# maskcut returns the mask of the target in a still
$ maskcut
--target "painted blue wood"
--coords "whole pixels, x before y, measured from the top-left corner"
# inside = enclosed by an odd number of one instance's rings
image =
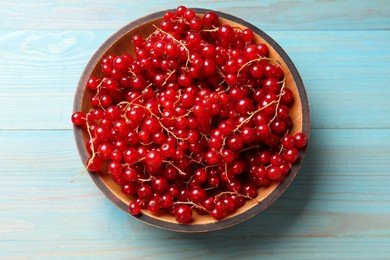
[[[164,1],[142,0],[144,1],[131,0],[127,1],[115,0],[109,2],[100,0],[93,1],[89,0],[71,1],[66,2],[45,0],[23,1],[2,0],[0,4],[0,29],[97,29],[116,29],[133,20],[150,13],[173,8],[183,4],[189,7],[194,7],[217,10],[235,15],[251,22],[267,30],[385,30],[390,28],[390,7],[387,0],[358,1],[353,0],[335,1],[295,0],[284,1],[274,0],[213,1],[201,0],[192,0],[182,1],[176,0]]]
[[[0,3],[0,259],[40,258],[133,259],[191,259],[198,258],[221,259],[258,259],[262,257],[273,259],[390,259],[390,120],[389,91],[390,51],[389,44],[390,6],[386,0],[364,1],[279,1],[275,0],[213,1],[194,0],[186,1],[186,5],[220,10],[239,16],[264,30],[283,47],[295,63],[304,81],[311,105],[312,131],[307,156],[297,177],[281,198],[260,215],[230,229],[204,234],[180,234],[154,228],[139,222],[117,208],[98,190],[86,174],[73,183],[69,182],[84,168],[78,156],[69,120],[72,109],[73,96],[78,79],[87,61],[102,42],[121,26],[148,13],[174,7],[184,2],[177,1],[101,1],[97,0],[59,1],[37,0],[15,1],[5,0]]]
[[[0,186],[1,207],[0,216],[0,254],[18,256],[73,256],[77,254],[84,256],[119,257],[123,256],[155,258],[165,256],[171,256],[178,259],[188,255],[192,257],[214,256],[219,258],[240,257],[258,257],[265,254],[276,258],[291,257],[299,259],[306,259],[316,256],[320,258],[360,258],[366,258],[375,253],[376,257],[382,258],[389,253],[388,243],[390,238],[390,193],[388,189],[390,182],[390,129],[317,129],[312,131],[307,157],[297,178],[282,197],[263,213],[231,229],[205,234],[180,234],[157,229],[139,222],[114,206],[95,186],[86,174],[72,184],[71,179],[79,173],[82,167],[73,143],[73,131],[48,130],[44,131],[0,131],[0,142],[4,147],[0,153],[0,167],[2,175]],[[19,250],[20,244],[26,245],[26,250]],[[61,243],[64,247],[57,247],[55,243]]]
[[[12,240],[3,244],[6,246],[4,256],[15,256],[12,250],[18,250],[18,255],[27,258],[44,258],[57,259],[82,258],[105,259],[181,259],[195,258],[206,259],[288,259],[303,259],[307,260],[318,259],[387,259],[390,253],[389,245],[390,241],[388,238],[374,238],[370,241],[360,238],[290,238],[286,239],[276,238],[262,238],[254,241],[244,237],[238,237],[234,239],[227,237],[219,237],[223,242],[216,246],[211,239],[205,236],[195,238],[184,236],[176,240],[169,237],[161,241],[162,246],[157,256],[155,248],[150,248],[151,241],[142,239],[137,243],[128,243],[128,241],[106,241],[99,239],[92,241],[88,240],[74,241],[69,240],[61,241],[61,246],[58,245],[58,241],[49,241],[44,245],[57,250],[43,251],[41,243],[34,241],[26,241],[23,245],[23,250],[20,250],[20,244]],[[180,252],[174,249],[180,247]],[[228,248],[235,248],[234,252]]]
[[[386,83],[390,81],[390,50],[388,43],[390,39],[390,31],[270,31],[269,33],[285,50],[296,65],[303,79],[311,105],[312,127],[317,128],[385,128],[390,126],[390,116],[382,116],[390,113],[388,102],[390,90]],[[4,58],[0,59],[0,88],[4,91],[0,98],[1,109],[0,118],[7,118],[7,121],[0,121],[0,129],[71,129],[69,118],[72,108],[73,98],[77,83],[85,65],[96,50],[113,31],[107,30],[20,30],[0,30],[0,55]]]

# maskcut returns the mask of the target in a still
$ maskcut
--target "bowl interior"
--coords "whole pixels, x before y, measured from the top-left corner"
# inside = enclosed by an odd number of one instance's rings
[[[300,150],[300,160],[292,167],[289,175],[280,183],[273,182],[269,187],[259,189],[258,195],[256,199],[247,201],[245,205],[222,221],[217,221],[208,215],[195,215],[193,223],[189,225],[179,225],[173,217],[168,214],[153,214],[145,209],[138,218],[153,225],[168,229],[179,231],[203,231],[219,229],[239,223],[251,217],[264,209],[269,205],[285,190],[296,174],[303,158],[304,150]],[[121,55],[127,53],[135,56],[131,40],[134,34],[139,34],[146,37],[155,31],[154,25],[159,25],[164,12],[159,12],[140,19],[125,26],[111,37],[99,48],[86,67],[80,80],[76,94],[75,101],[75,111],[80,110],[86,112],[92,108],[89,102],[93,93],[89,89],[85,87],[87,81],[90,76],[101,77],[102,75],[100,63],[103,58],[109,54]],[[284,51],[267,35],[257,28],[235,17],[222,13],[217,12],[220,17],[221,24],[228,24],[235,27],[252,29],[255,34],[256,43],[266,43],[270,51],[269,57],[279,60],[284,70],[286,83],[286,87],[290,88],[294,95],[294,103],[290,111],[294,126],[290,133],[304,132],[309,136],[309,112],[306,94],[301,80],[295,67]],[[122,193],[121,188],[115,184],[107,172],[107,168],[103,166],[103,170],[97,174],[91,173],[91,177],[108,198],[121,208],[126,211],[131,199]],[[81,157],[85,163],[87,156],[84,144],[88,137],[87,132],[79,129],[75,129],[77,143]],[[195,9],[200,16],[207,11],[202,9]]]

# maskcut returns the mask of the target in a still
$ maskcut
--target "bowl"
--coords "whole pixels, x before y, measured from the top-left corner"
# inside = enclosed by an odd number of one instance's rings
[[[268,187],[259,188],[257,197],[253,200],[248,200],[245,205],[222,220],[216,220],[210,216],[200,215],[195,214],[193,222],[189,224],[178,224],[174,218],[168,214],[156,214],[144,209],[136,218],[148,224],[164,229],[181,232],[204,232],[222,229],[238,224],[256,215],[272,204],[286,189],[296,176],[307,149],[299,149],[299,159],[291,168],[289,174],[280,182],[274,182]],[[92,76],[101,77],[102,75],[100,63],[104,57],[110,54],[120,55],[126,53],[134,54],[131,41],[134,34],[146,36],[155,31],[154,24],[159,24],[164,14],[168,9],[148,15],[128,24],[115,33],[102,44],[85,67],[78,84],[74,100],[74,111],[88,111],[91,107],[89,101],[93,92],[86,87],[88,79]],[[294,95],[294,103],[290,109],[290,113],[294,126],[290,133],[304,132],[309,138],[310,130],[310,120],[308,100],[302,80],[295,66],[284,50],[269,36],[260,29],[241,19],[226,13],[215,11],[219,15],[220,23],[242,28],[249,28],[254,32],[257,43],[264,43],[269,47],[269,57],[279,60],[284,70],[286,84],[292,91]],[[130,202],[130,198],[123,194],[120,187],[115,183],[107,172],[107,167],[96,173],[88,173],[100,190],[117,206],[124,211],[128,213],[128,206]],[[75,139],[82,162],[85,163],[89,155],[85,147],[85,142],[89,136],[85,129],[74,127]],[[201,16],[210,10],[193,8],[196,13]]]

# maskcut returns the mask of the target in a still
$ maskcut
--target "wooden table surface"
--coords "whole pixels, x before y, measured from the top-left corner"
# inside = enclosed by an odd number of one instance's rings
[[[359,1],[277,1],[273,0],[211,1],[185,1],[188,6],[219,10],[238,16],[259,27],[272,37],[284,48],[296,65],[304,81],[311,107],[312,130],[307,156],[296,179],[280,199],[258,216],[227,230],[202,234],[183,234],[162,230],[143,224],[117,208],[101,193],[87,174],[75,182],[70,182],[83,168],[75,145],[70,117],[72,111],[74,91],[84,66],[101,43],[122,26],[151,12],[178,7],[183,1],[90,0],[52,1],[47,0],[21,1],[1,0],[0,6],[0,258],[50,258],[67,259],[72,257],[92,259],[201,259],[205,258],[226,259],[264,258],[271,259],[390,259],[390,2],[385,0]]]

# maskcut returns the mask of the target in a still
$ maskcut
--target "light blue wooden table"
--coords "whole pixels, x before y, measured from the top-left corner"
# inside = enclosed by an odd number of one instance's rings
[[[219,10],[238,16],[261,28],[280,44],[295,63],[304,81],[311,106],[312,128],[310,143],[303,166],[295,181],[277,202],[261,214],[231,229],[204,234],[179,234],[150,227],[130,217],[113,205],[97,188],[87,174],[74,183],[69,182],[83,168],[78,155],[70,122],[74,92],[80,75],[89,58],[105,39],[125,24],[151,12],[173,8],[183,3],[175,0],[169,1],[101,0],[53,1],[46,0],[22,1],[1,0],[0,6],[0,259],[15,258],[67,258],[75,257],[111,259],[201,259],[205,258],[226,259],[262,258],[267,259],[390,259],[390,2],[385,0],[361,1],[249,1],[184,1],[187,6]]]

